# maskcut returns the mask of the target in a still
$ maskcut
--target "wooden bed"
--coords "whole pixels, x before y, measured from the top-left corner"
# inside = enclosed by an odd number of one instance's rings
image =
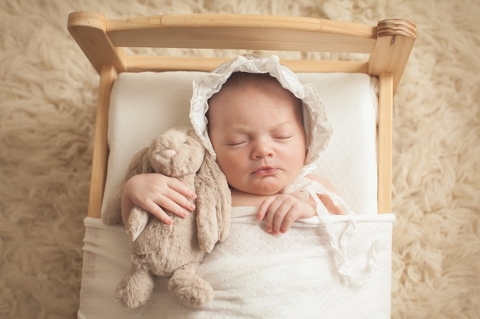
[[[100,77],[88,215],[85,219],[86,232],[79,318],[142,318],[151,316],[200,318],[225,317],[326,317],[390,318],[392,225],[395,218],[391,211],[392,140],[392,116],[393,98],[416,38],[416,25],[408,21],[397,19],[382,20],[375,26],[310,18],[251,15],[209,14],[169,15],[112,20],[97,12],[73,12],[68,17],[68,29]],[[338,174],[343,178],[352,171],[367,172],[366,184],[358,185],[369,196],[358,196],[357,204],[369,203],[367,213],[360,213],[352,219],[335,216],[337,243],[348,225],[356,224],[349,246],[342,248],[349,274],[318,241],[331,242],[313,228],[302,227],[277,238],[267,234],[254,222],[243,224],[232,219],[232,229],[226,242],[219,243],[198,268],[199,275],[210,280],[215,292],[214,300],[205,308],[192,310],[181,306],[171,298],[166,287],[166,278],[159,278],[151,300],[141,308],[124,310],[115,299],[114,289],[130,262],[128,248],[131,242],[122,225],[105,225],[100,219],[102,207],[115,185],[112,178],[122,172],[118,160],[123,164],[130,156],[119,156],[119,151],[148,139],[144,131],[173,123],[158,124],[168,117],[163,113],[150,114],[167,110],[183,119],[194,76],[200,72],[209,72],[229,59],[188,56],[129,55],[126,48],[238,49],[242,50],[350,53],[360,53],[366,60],[291,60],[281,59],[281,63],[305,78],[317,81],[316,87],[323,90],[322,99],[331,99],[329,120],[351,124],[339,127],[340,135],[348,141],[340,153],[333,142],[328,148],[337,156],[324,168],[343,161],[356,164],[339,170]],[[168,86],[183,100],[171,103],[160,88]],[[257,256],[246,264],[241,263],[256,254],[256,244],[265,246],[261,257]],[[362,135],[341,128],[362,126],[369,128]],[[302,265],[298,274],[295,267],[284,268],[293,253],[296,265]],[[132,129],[129,121],[135,113],[143,116]],[[142,101],[146,86],[156,93]],[[140,138],[134,143],[125,135],[118,137],[119,131]],[[368,154],[366,162],[353,160],[360,153]],[[355,273],[354,285],[341,281],[352,274]],[[255,298],[252,289],[260,289],[264,298]],[[360,179],[353,177],[343,184],[346,188]],[[137,87],[134,95],[117,95]],[[146,107],[147,100],[153,102],[153,109]],[[180,74],[183,82],[171,80]],[[350,85],[352,78],[363,80]],[[335,302],[316,302],[334,298]],[[235,251],[236,247],[245,247],[244,251]],[[368,113],[368,118],[362,118],[362,112]],[[378,93],[372,88],[378,84]],[[277,278],[273,283],[268,277]],[[169,78],[166,82],[154,82]],[[369,140],[365,147],[361,142]]]
[[[378,213],[391,213],[392,121],[393,95],[398,86],[416,37],[416,27],[414,23],[399,19],[382,20],[375,26],[311,18],[255,15],[206,14],[168,15],[111,20],[98,12],[72,12],[68,18],[68,29],[93,66],[100,76],[100,87],[98,101],[88,216],[99,218],[105,184],[108,153],[107,134],[108,111],[111,88],[118,74],[123,72],[164,71],[180,70],[193,71],[210,71],[228,59],[197,57],[147,56],[128,55],[123,47],[191,48],[198,49],[231,49],[351,53],[367,53],[370,57],[365,61],[281,60],[284,64],[295,72],[342,72],[365,73],[379,78],[378,166]]]

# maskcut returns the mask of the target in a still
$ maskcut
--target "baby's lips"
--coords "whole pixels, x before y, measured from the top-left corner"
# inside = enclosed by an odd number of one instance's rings
[[[265,166],[266,167],[262,167],[253,172],[254,175],[264,176],[270,175],[275,173],[276,169],[268,166],[269,167]]]
[[[256,172],[268,170],[274,169],[272,167],[268,166],[263,166],[259,168],[254,172]]]

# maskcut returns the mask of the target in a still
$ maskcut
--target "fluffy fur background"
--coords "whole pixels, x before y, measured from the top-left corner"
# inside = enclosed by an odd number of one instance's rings
[[[137,0],[90,1],[86,0],[1,0],[0,6],[0,318],[75,318],[78,306],[82,261],[83,219],[86,215],[98,76],[66,30],[67,14],[76,10],[92,10],[102,12],[110,18],[175,13],[252,13],[316,17],[373,24],[384,18],[402,17],[418,23],[418,38],[395,100],[394,127],[394,211],[398,219],[394,229],[392,318],[480,318],[480,312],[480,74],[480,6],[477,0],[432,1],[403,0],[234,0],[226,1],[204,0],[169,1]]]

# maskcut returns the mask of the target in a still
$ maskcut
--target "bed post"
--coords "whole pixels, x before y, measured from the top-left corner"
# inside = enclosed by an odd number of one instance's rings
[[[378,153],[378,213],[391,213],[392,153],[393,106],[393,96],[397,88],[416,38],[416,25],[406,20],[390,19],[381,21],[377,25],[377,41],[373,52],[370,56],[369,63],[369,75],[380,77],[379,78]]]
[[[392,165],[392,141],[393,119],[393,73],[382,73],[379,77],[379,97],[378,120],[378,159],[377,157],[378,165],[378,213],[380,214],[391,213]]]
[[[100,218],[102,202],[105,187],[107,172],[108,148],[107,131],[108,133],[108,118],[110,99],[110,93],[114,82],[118,74],[114,66],[110,65],[104,65],[101,70],[100,75],[100,82],[96,118],[93,156],[92,160],[91,177],[88,210],[88,217]]]
[[[98,73],[101,74],[103,65],[113,65],[118,73],[126,71],[127,55],[124,49],[120,47],[115,47],[110,40],[106,32],[108,21],[105,15],[95,12],[88,12],[80,11],[71,13],[68,18],[68,24],[67,28],[73,37]]]
[[[396,19],[389,19],[378,22],[377,27],[377,38],[373,53],[370,55],[369,64],[369,75],[378,76],[383,73],[393,73],[393,93],[395,93],[408,60],[416,38],[416,25],[406,20]]]
[[[88,217],[100,218],[102,201],[105,186],[107,171],[108,147],[107,135],[108,125],[108,112],[110,100],[110,94],[113,84],[117,77],[118,73],[126,71],[127,55],[123,48],[115,47],[111,42],[106,32],[108,21],[105,15],[95,12],[84,12],[80,11],[71,13],[68,18],[68,29],[71,34],[100,76],[100,83],[98,97],[95,130],[90,189],[88,211]]]

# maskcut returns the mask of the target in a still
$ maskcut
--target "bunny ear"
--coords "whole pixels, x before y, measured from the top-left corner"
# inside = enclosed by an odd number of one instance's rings
[[[197,209],[197,228],[199,244],[202,249],[207,252],[211,251],[218,240],[222,241],[227,237],[230,226],[231,204],[231,196],[225,176],[211,156],[210,153],[206,152],[203,163],[195,178],[195,188],[197,195],[197,199],[196,203]]]
[[[121,199],[123,192],[125,184],[129,179],[135,175],[144,173],[148,173],[153,172],[153,168],[151,166],[147,156],[148,150],[147,146],[135,154],[128,167],[125,176],[124,180],[119,188],[109,200],[105,209],[101,216],[102,221],[106,224],[110,225],[119,223],[121,219]]]
[[[209,173],[216,191],[216,213],[218,225],[218,232],[220,241],[224,241],[228,235],[230,229],[231,213],[231,194],[229,186],[227,182],[226,177],[221,170],[219,166],[210,153],[206,152],[205,160],[204,161],[204,165],[209,168]]]
[[[148,152],[149,148],[145,147],[135,154],[130,163],[127,169],[124,181],[124,183],[129,179],[135,175],[149,173],[153,173],[154,171],[148,157]]]

